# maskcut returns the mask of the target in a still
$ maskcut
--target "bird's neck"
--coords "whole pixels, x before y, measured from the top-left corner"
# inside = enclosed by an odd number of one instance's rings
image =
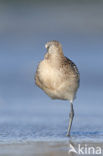
[[[60,53],[55,53],[52,55],[50,55],[49,60],[47,61],[49,61],[51,65],[55,66],[59,66],[60,65],[62,60],[64,57],[63,53],[58,52]]]

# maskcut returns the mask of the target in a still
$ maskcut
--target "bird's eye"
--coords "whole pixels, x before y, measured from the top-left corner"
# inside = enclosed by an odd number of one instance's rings
[[[50,46],[49,47],[48,45],[47,50],[49,50]]]

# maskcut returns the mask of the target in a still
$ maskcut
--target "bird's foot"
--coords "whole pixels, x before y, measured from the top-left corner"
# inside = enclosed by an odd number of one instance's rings
[[[66,135],[68,137],[70,137],[70,133],[68,131]]]

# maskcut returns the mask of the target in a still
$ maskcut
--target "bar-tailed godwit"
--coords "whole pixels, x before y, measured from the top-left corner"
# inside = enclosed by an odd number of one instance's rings
[[[79,82],[80,78],[79,79],[79,74],[78,70],[76,66],[71,60],[64,56],[61,44],[57,41],[53,40],[54,41],[47,42],[45,45],[45,49],[46,47],[47,51],[43,59],[38,66],[37,69],[35,76],[35,81],[37,86],[41,88],[45,93],[53,99],[69,100],[71,106],[71,110],[69,115],[70,119],[69,120],[69,124],[67,134],[67,136],[70,136],[70,132],[74,115],[73,102],[73,101],[75,98],[76,93],[79,86]]]

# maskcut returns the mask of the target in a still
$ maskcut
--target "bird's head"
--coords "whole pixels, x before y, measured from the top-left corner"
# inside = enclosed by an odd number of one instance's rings
[[[47,49],[47,54],[46,52],[45,58],[51,57],[55,57],[56,55],[56,57],[60,55],[63,55],[62,49],[62,45],[57,41],[53,40],[54,41],[50,41],[45,44],[45,48]]]

